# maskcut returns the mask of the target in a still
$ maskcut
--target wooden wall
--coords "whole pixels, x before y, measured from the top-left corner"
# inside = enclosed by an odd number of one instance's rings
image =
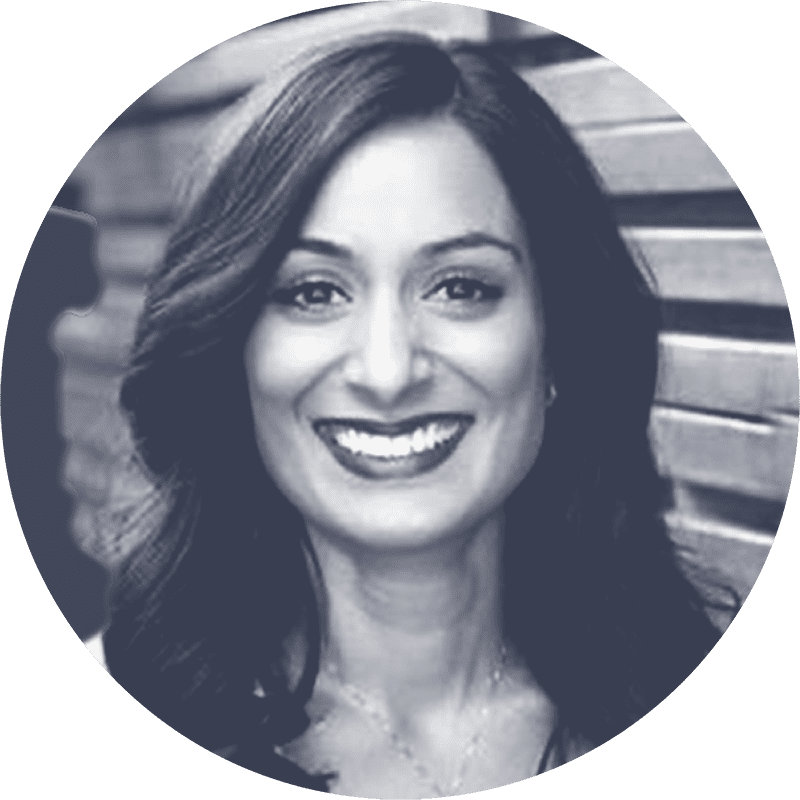
[[[651,420],[651,436],[661,473],[675,484],[675,507],[667,517],[675,540],[691,548],[695,562],[715,570],[746,597],[765,560],[789,490],[797,442],[798,386],[797,355],[783,287],[765,240],[731,177],[701,138],[665,102],[624,70],[593,53],[552,64],[523,66],[520,73],[559,111],[595,164],[615,205],[624,236],[656,275],[665,319],[660,340],[659,386]]]
[[[667,518],[676,541],[692,548],[696,562],[718,571],[745,596],[759,573],[778,525],[789,486],[797,438],[798,382],[796,352],[785,296],[763,235],[731,178],[707,146],[670,107],[629,74],[576,43],[528,23],[466,7],[404,1],[347,7],[293,18],[249,31],[194,59],[151,89],[102,136],[76,169],[73,179],[81,188],[85,209],[98,219],[97,256],[102,289],[92,314],[65,312],[56,324],[55,339],[63,358],[61,427],[69,444],[63,478],[75,498],[74,533],[85,550],[107,564],[119,559],[134,543],[110,540],[95,525],[95,513],[113,492],[140,492],[118,466],[130,443],[115,404],[120,372],[128,353],[147,275],[159,258],[174,211],[177,181],[205,125],[222,109],[287,58],[326,37],[383,29],[417,30],[440,38],[477,40],[504,56],[556,108],[591,157],[606,185],[625,237],[656,274],[663,304],[659,390],[650,428],[661,473],[676,484],[676,505]]]

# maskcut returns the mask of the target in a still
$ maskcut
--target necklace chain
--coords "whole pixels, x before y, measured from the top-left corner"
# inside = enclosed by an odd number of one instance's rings
[[[477,751],[483,740],[491,709],[489,702],[496,692],[504,677],[507,654],[506,648],[502,646],[496,664],[489,677],[489,687],[485,704],[481,708],[479,726],[467,743],[456,773],[452,781],[444,786],[434,777],[430,769],[420,760],[411,744],[404,739],[392,724],[386,712],[376,705],[365,691],[358,687],[342,680],[337,670],[330,664],[326,670],[336,681],[340,691],[351,704],[365,714],[382,730],[394,752],[408,763],[418,778],[432,789],[435,796],[446,797],[457,794],[463,785],[470,759]]]

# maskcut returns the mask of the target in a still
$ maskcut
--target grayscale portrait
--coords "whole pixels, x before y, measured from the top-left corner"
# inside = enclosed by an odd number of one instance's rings
[[[288,784],[355,797],[430,799],[516,784],[574,760],[629,728],[674,691],[711,651],[749,593],[769,551],[788,495],[797,438],[798,376],[793,332],[781,281],[752,212],[720,161],[671,107],[625,71],[574,41],[529,23],[471,7],[405,0],[325,9],[256,28],[201,55],[157,84],[116,120],[80,162],[39,234],[43,276],[54,259],[44,239],[81,248],[74,277],[37,322],[43,351],[50,331],[60,442],[52,463],[63,521],[38,537],[21,455],[16,462],[10,421],[28,405],[23,363],[12,358],[27,315],[26,266],[12,313],[4,365],[3,425],[12,489],[31,550],[69,621],[117,682],[147,709],[185,737],[237,765]],[[62,547],[91,578],[56,589],[48,580],[47,555]]]

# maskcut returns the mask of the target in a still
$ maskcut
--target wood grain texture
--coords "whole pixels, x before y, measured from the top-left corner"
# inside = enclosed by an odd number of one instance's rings
[[[746,599],[761,571],[771,548],[773,537],[767,533],[719,523],[713,520],[695,519],[677,514],[666,516],[672,540],[678,545],[691,572],[695,572],[706,577],[717,578],[735,590],[741,600]]]
[[[644,228],[624,228],[622,232],[630,247],[643,258],[656,279],[659,295],[665,299],[747,304],[751,305],[786,307],[786,298],[778,271],[762,232],[758,230],[736,229]]]
[[[85,204],[91,214],[101,219],[172,218],[185,189],[185,182],[201,153],[201,144],[209,126],[216,122],[216,115],[207,113],[144,126],[111,129],[98,140],[77,168],[84,176]]]
[[[796,345],[788,343],[761,342],[676,333],[662,333],[659,342],[659,378],[657,400],[662,403],[753,416],[768,416],[773,413],[797,415],[799,393]]]
[[[136,324],[144,299],[144,292],[139,287],[108,286],[101,296],[99,301],[92,310],[68,310],[59,317],[53,328],[53,345],[62,354],[68,366],[77,362],[102,370],[121,369],[127,362],[134,338]]]
[[[110,224],[101,227],[98,232],[97,252],[99,261],[103,266],[103,271],[108,278],[120,282],[130,282],[136,284],[142,284],[162,258],[169,233],[169,226],[145,225],[137,225],[122,226]]]
[[[640,194],[645,193],[707,191],[735,189],[735,183],[711,150],[693,129],[684,121],[668,121],[602,128],[576,129],[574,133],[597,170],[608,191],[613,194]]]
[[[605,58],[598,57],[559,64],[520,70],[521,76],[548,102],[567,125],[574,126],[605,125],[671,119],[680,119],[677,113],[655,93],[629,73]]]
[[[655,407],[651,416],[650,433],[660,473],[666,477],[776,501],[786,501],[794,465],[798,427],[796,417],[787,417],[777,423],[753,422],[673,408]]]

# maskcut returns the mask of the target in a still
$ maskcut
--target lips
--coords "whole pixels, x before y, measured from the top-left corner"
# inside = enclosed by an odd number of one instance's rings
[[[474,417],[462,414],[431,414],[389,423],[366,419],[319,419],[312,424],[315,432],[326,445],[338,463],[358,476],[369,479],[408,478],[433,470],[450,457],[474,421]]]

